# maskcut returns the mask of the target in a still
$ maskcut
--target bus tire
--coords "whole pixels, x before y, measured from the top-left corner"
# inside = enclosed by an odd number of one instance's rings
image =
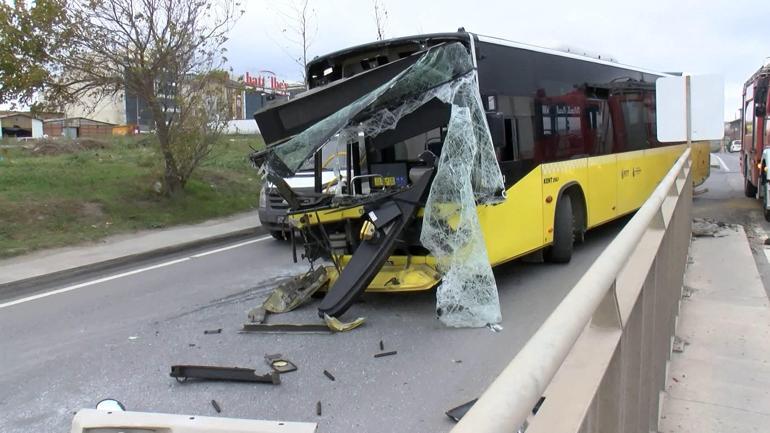
[[[745,196],[751,198],[755,198],[757,193],[757,187],[751,183],[752,182],[746,176],[744,179],[744,190]]]
[[[274,231],[270,231],[271,236],[276,240],[282,241],[287,239],[284,232],[281,230],[272,230]]]
[[[743,166],[744,172],[744,193],[746,197],[751,198],[755,198],[757,193],[757,187],[753,185],[749,179],[750,168],[749,165],[748,158],[744,157],[744,162]]]
[[[546,257],[549,262],[556,263],[566,263],[570,261],[572,254],[574,242],[574,218],[570,194],[563,194],[557,203],[555,212],[553,242],[551,246],[546,253]]]

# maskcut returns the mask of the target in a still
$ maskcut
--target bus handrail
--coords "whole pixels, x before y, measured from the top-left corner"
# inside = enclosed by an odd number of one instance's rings
[[[615,279],[660,210],[663,203],[690,157],[689,146],[683,153],[635,215],[607,247],[536,332],[451,431],[453,433],[509,433],[519,431],[535,405],[541,397],[609,290],[614,286]]]

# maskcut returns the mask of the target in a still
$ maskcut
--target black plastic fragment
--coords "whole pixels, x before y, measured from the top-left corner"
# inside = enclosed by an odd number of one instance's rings
[[[221,408],[217,401],[213,399],[211,400],[211,404],[217,413],[221,413]]]
[[[252,323],[247,323],[242,326],[242,330],[239,332],[248,333],[320,333],[329,334],[333,332],[326,324],[274,324]]]
[[[397,354],[397,351],[391,351],[387,352],[383,352],[375,354],[374,357],[377,358],[395,355]]]
[[[322,405],[321,401],[318,401],[316,404],[316,414],[319,416],[323,415],[322,414]]]
[[[332,381],[334,381],[336,380],[334,376],[329,372],[327,370],[323,370],[323,374]]]
[[[458,422],[470,409],[474,405],[478,398],[477,398],[449,410],[446,413],[447,416],[456,422]]]
[[[278,353],[278,354],[265,355],[265,360],[268,365],[274,370],[279,373],[286,373],[298,370],[297,369],[296,365],[284,357],[282,354]]]
[[[204,334],[219,334],[223,331],[221,330],[223,329],[220,328],[216,329],[204,330]]]
[[[184,382],[188,379],[251,382],[270,383],[276,385],[281,383],[279,374],[275,371],[262,375],[256,373],[254,369],[231,367],[205,366],[190,365],[172,365],[170,376],[175,378],[180,382]]]
[[[384,345],[383,340],[380,340],[379,345],[381,351],[384,351]]]

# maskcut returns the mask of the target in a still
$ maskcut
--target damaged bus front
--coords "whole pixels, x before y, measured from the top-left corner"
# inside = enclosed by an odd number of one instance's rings
[[[365,291],[415,291],[437,287],[437,314],[449,326],[482,326],[501,321],[497,290],[491,267],[538,250],[551,262],[569,262],[574,242],[581,241],[586,230],[638,209],[683,150],[684,144],[659,143],[656,137],[654,81],[663,74],[463,32],[395,39],[359,46],[315,59],[307,68],[309,90],[300,96],[254,114],[268,147],[252,157],[274,189],[288,203],[293,245],[311,262],[324,260],[329,281],[327,293],[319,307],[320,315],[339,316]],[[315,162],[315,193],[299,197],[286,182],[307,161]],[[323,154],[341,156],[331,166],[335,174],[331,184],[321,177],[329,167]]]
[[[307,68],[311,90],[299,98],[254,115],[269,146],[267,151],[253,158],[263,160],[268,179],[290,205],[289,220],[294,229],[293,239],[302,243],[306,259],[331,259],[329,288],[318,312],[332,316],[341,315],[364,290],[429,290],[443,279],[445,288],[456,286],[455,292],[475,293],[473,303],[450,300],[444,309],[446,318],[465,313],[483,325],[500,321],[496,289],[476,211],[476,205],[503,199],[503,183],[478,91],[477,77],[467,33],[396,41],[344,52],[313,61]],[[325,146],[347,158],[337,178],[336,194],[324,194],[324,185],[317,179],[317,200],[305,206],[282,179],[292,176],[306,160],[316,157]]]

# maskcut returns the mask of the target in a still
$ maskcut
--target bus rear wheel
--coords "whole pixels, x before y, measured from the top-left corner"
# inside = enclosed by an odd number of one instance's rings
[[[546,252],[546,258],[549,262],[556,263],[566,263],[570,261],[573,250],[574,240],[574,226],[575,224],[572,205],[571,198],[568,194],[564,194],[558,201],[556,207],[554,221],[554,231],[553,242],[551,246]]]
[[[757,187],[747,178],[749,177],[745,177],[744,180],[744,190],[745,196],[751,198],[755,198],[757,193]]]

